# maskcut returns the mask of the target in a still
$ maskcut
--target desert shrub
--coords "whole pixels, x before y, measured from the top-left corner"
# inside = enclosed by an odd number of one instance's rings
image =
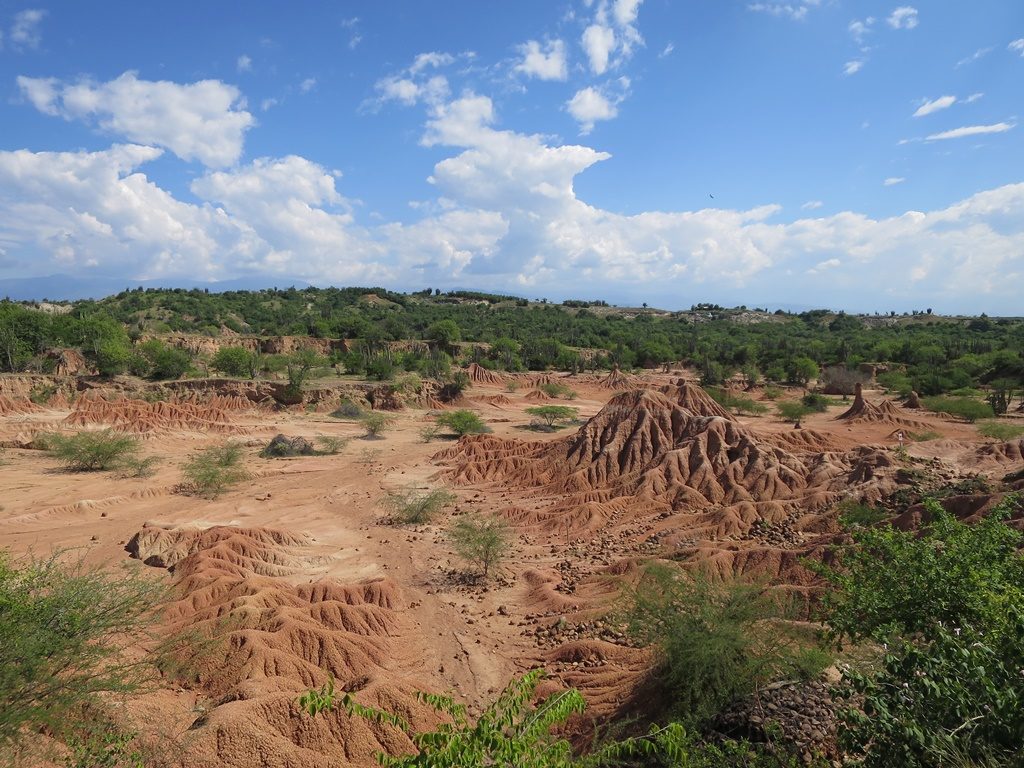
[[[321,435],[317,435],[315,439],[320,453],[328,455],[335,455],[339,453],[348,445],[350,438],[335,436]]]
[[[374,463],[379,459],[381,452],[379,449],[365,448],[358,453],[357,461],[362,464],[369,465]]]
[[[567,399],[572,400],[577,398],[577,393],[564,383],[558,382],[548,382],[539,386],[540,390],[550,397]]]
[[[395,378],[393,386],[395,391],[407,396],[416,394],[421,390],[423,382],[421,376],[414,372],[408,372],[400,375]]]
[[[102,471],[120,468],[124,463],[136,457],[140,449],[140,444],[137,438],[106,429],[101,431],[84,431],[69,435],[55,433],[44,436],[46,449],[56,458],[69,469],[75,471]]]
[[[969,398],[957,398],[941,396],[923,398],[922,403],[929,411],[944,413],[960,418],[967,422],[972,423],[979,419],[991,418],[995,415],[990,404]]]
[[[438,425],[446,428],[458,436],[469,434],[481,434],[489,431],[479,415],[469,409],[460,409],[441,414],[437,418]]]
[[[375,438],[380,436],[390,427],[393,422],[393,418],[385,414],[379,412],[371,411],[364,414],[358,419],[365,431],[365,437],[370,438]]]
[[[343,401],[335,411],[330,414],[334,418],[350,420],[359,420],[365,415],[366,411],[357,404],[350,401]]]
[[[240,347],[222,347],[216,352],[211,361],[212,368],[229,376],[255,378],[259,371],[259,356],[255,353]]]
[[[505,386],[506,391],[510,393],[514,393],[518,391],[521,386],[520,382],[514,379],[509,379],[511,380],[506,381]]]
[[[992,438],[1002,441],[1008,441],[1024,435],[1024,426],[1007,422],[993,421],[986,421],[978,424],[978,432],[984,436]]]
[[[825,620],[835,640],[870,641],[882,649],[880,662],[863,670],[847,669],[838,692],[843,700],[859,703],[840,712],[842,746],[866,767],[947,765],[940,756],[955,753],[964,756],[967,765],[1016,766],[1024,727],[1024,643],[1024,558],[1020,553],[1024,535],[1005,522],[1022,507],[1020,494],[1006,497],[987,517],[972,526],[959,521],[934,501],[925,502],[931,520],[926,530],[906,532],[887,527],[852,530],[853,543],[840,551],[835,567],[817,567],[833,588],[825,596]]]
[[[746,395],[737,395],[722,387],[711,387],[706,390],[710,396],[724,408],[739,413],[747,413],[757,415],[767,412],[768,407]]]
[[[493,569],[497,567],[506,556],[511,547],[511,533],[507,524],[501,518],[466,515],[458,519],[449,530],[449,537],[458,556],[472,566],[478,569],[482,578],[486,580]]]
[[[239,443],[228,442],[219,446],[212,446],[199,451],[192,455],[183,467],[186,489],[193,494],[207,498],[215,498],[248,476],[242,464],[244,457],[243,448]]]
[[[836,365],[822,369],[819,385],[826,387],[836,393],[843,395],[844,399],[854,393],[857,384],[866,385],[870,379],[869,375],[854,368],[849,368],[844,365]]]
[[[389,381],[394,379],[397,370],[395,365],[389,358],[379,355],[367,360],[365,367],[365,372],[368,378],[380,381]]]
[[[155,474],[156,468],[162,459],[157,456],[140,457],[136,455],[126,459],[120,464],[119,468],[123,476],[135,478],[143,478],[150,477]]]
[[[160,603],[165,593],[159,583],[143,578],[138,570],[102,571],[86,567],[82,562],[64,562],[59,556],[15,562],[0,552],[0,753],[10,756],[16,743],[37,741],[42,731],[63,740],[89,725],[95,712],[103,710],[106,695],[137,692],[154,677],[155,670],[148,663],[134,662],[121,655],[128,642],[136,642],[148,624],[154,606]],[[169,650],[156,648],[149,659],[156,661]]]
[[[413,488],[406,488],[401,490],[390,492],[384,500],[384,506],[388,510],[393,521],[403,524],[423,524],[429,522],[442,510],[456,500],[456,495],[445,489],[438,489],[424,490]]]
[[[428,443],[437,438],[441,431],[440,426],[434,424],[432,425],[428,425],[422,428],[419,432],[420,437],[423,442]]]
[[[563,422],[575,420],[578,416],[578,409],[568,406],[548,405],[546,406],[538,406],[525,409],[526,413],[539,419],[549,428],[553,427],[558,422]]]
[[[913,433],[908,432],[907,435],[910,440],[914,442],[923,442],[940,438],[942,436],[939,432],[929,430],[921,432]]]
[[[798,422],[813,411],[801,402],[797,401],[784,401],[776,403],[776,408],[778,413],[784,421]]]
[[[628,595],[629,605],[625,616],[630,634],[638,643],[655,647],[659,669],[657,674],[674,715],[690,725],[703,725],[733,702],[753,692],[760,685],[798,671],[807,674],[807,662],[812,658],[801,650],[806,646],[786,626],[787,608],[780,598],[758,585],[735,582],[713,582],[702,573],[688,573],[673,567],[658,565],[648,567],[639,585]]]
[[[833,403],[827,396],[816,393],[808,393],[801,398],[801,403],[814,412],[826,412],[828,407]]]
[[[464,371],[458,370],[451,373],[446,379],[438,392],[438,397],[445,402],[450,402],[456,399],[470,386],[471,382],[468,374]]]
[[[37,404],[44,405],[48,403],[57,393],[57,386],[53,384],[44,384],[40,383],[33,386],[30,391],[29,396],[30,401]]]
[[[763,388],[763,396],[765,399],[773,401],[782,396],[783,392],[782,388],[772,385],[768,385]]]
[[[282,434],[278,434],[260,451],[259,456],[263,458],[284,458],[315,455],[316,451],[312,443],[302,437],[296,437],[290,438]]]

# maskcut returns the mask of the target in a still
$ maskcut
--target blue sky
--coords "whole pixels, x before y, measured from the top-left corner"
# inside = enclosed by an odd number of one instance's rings
[[[872,311],[932,307],[937,310],[1024,314],[1024,144],[1018,123],[1024,95],[1024,5],[1018,0],[951,2],[577,0],[573,2],[406,2],[256,3],[17,3],[0,1],[0,278],[61,274],[134,280],[266,278],[267,283],[380,284],[399,289],[470,287],[547,298],[594,298],[677,307],[697,302],[831,306]]]

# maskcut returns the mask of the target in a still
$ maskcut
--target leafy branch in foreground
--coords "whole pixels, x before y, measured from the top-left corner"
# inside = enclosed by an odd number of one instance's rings
[[[796,765],[786,756],[767,755],[743,743],[728,742],[718,745],[700,743],[678,723],[652,727],[645,735],[604,744],[589,754],[577,756],[568,741],[552,733],[575,715],[583,713],[587,704],[575,688],[561,691],[535,703],[537,685],[545,674],[537,668],[512,681],[473,723],[463,706],[447,696],[419,692],[416,697],[449,720],[432,731],[416,732],[404,718],[357,702],[347,693],[337,700],[333,680],[301,697],[298,705],[313,717],[340,704],[348,714],[399,729],[410,739],[418,753],[398,756],[377,753],[378,762],[387,768],[479,768],[483,766],[514,766],[518,768],[596,768],[618,766],[672,765],[681,768],[749,768]]]
[[[88,727],[90,715],[102,710],[105,695],[138,692],[155,674],[162,651],[157,650],[148,662],[133,661],[121,655],[128,641],[137,641],[164,595],[164,587],[131,571],[105,572],[86,568],[81,562],[66,564],[57,556],[13,563],[7,555],[0,552],[0,753],[42,728],[63,739]]]

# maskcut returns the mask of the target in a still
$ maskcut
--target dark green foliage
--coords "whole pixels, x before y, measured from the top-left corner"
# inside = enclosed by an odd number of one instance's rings
[[[286,362],[286,373],[288,380],[286,394],[293,402],[301,402],[303,395],[303,388],[310,375],[312,369],[324,362],[323,358],[313,351],[308,349],[302,349],[289,356]]]
[[[802,404],[807,407],[810,411],[822,413],[827,411],[832,402],[828,397],[817,393],[808,393],[801,398]]]
[[[860,706],[844,712],[843,744],[867,766],[944,766],[955,755],[965,764],[1017,766],[1024,737],[1024,587],[1024,535],[1005,523],[1006,517],[1021,510],[1021,496],[1010,495],[987,518],[972,526],[959,522],[934,501],[926,502],[930,523],[920,535],[885,527],[853,530],[853,544],[840,552],[836,567],[819,567],[833,588],[825,600],[825,618],[835,639],[883,643],[883,657],[875,668],[846,671],[840,693]]]
[[[870,527],[888,518],[888,513],[883,509],[878,508],[866,503],[860,502],[855,499],[847,499],[836,505],[840,523],[845,528],[851,528]]]
[[[241,347],[221,347],[211,360],[211,368],[230,376],[238,377],[255,378],[259,371],[257,354]]]
[[[443,413],[437,417],[437,424],[446,428],[458,436],[469,434],[480,434],[490,431],[479,416],[473,411],[466,409],[460,409]]]
[[[53,433],[46,436],[45,443],[49,452],[70,470],[77,471],[100,471],[122,468],[137,456],[140,446],[138,439],[109,429],[100,431],[84,431],[69,435]]]
[[[630,607],[626,615],[630,634],[640,643],[656,647],[659,667],[656,676],[675,716],[689,724],[703,725],[731,703],[753,692],[757,686],[806,669],[810,657],[804,649],[814,645],[799,642],[784,621],[789,611],[782,598],[759,585],[734,582],[713,582],[701,573],[687,573],[666,565],[649,566],[640,585],[630,594]]]
[[[1024,425],[1011,423],[1012,422],[988,421],[979,424],[978,430],[981,435],[1003,441],[1008,441],[1024,435]]]
[[[813,412],[813,410],[800,401],[783,401],[776,403],[776,409],[783,420],[797,423],[803,418]]]
[[[576,689],[563,690],[537,701],[536,690],[545,673],[539,668],[511,681],[502,693],[472,722],[464,706],[447,696],[419,692],[416,697],[439,714],[444,722],[433,731],[416,732],[403,717],[358,703],[349,692],[337,697],[332,679],[318,690],[310,690],[298,700],[299,707],[314,717],[339,705],[351,716],[362,718],[378,726],[386,725],[405,733],[417,750],[416,754],[397,756],[377,754],[378,763],[386,768],[481,768],[488,766],[507,768],[622,768],[648,766],[671,766],[675,768],[795,768],[802,763],[784,753],[776,754],[742,742],[704,743],[677,723],[651,727],[646,734],[618,741],[605,741],[588,754],[577,755],[569,741],[556,735],[571,717],[585,712],[586,702]]]
[[[547,382],[539,386],[539,389],[550,397],[555,398],[561,398],[571,400],[576,399],[577,393],[569,386],[561,382]]]
[[[120,656],[127,642],[137,641],[151,611],[163,598],[163,587],[140,576],[136,570],[103,572],[85,567],[81,562],[64,563],[59,557],[12,562],[5,553],[0,553],[0,753],[7,753],[16,741],[37,739],[41,730],[69,740],[91,722],[91,713],[102,710],[106,695],[137,691],[154,676],[152,667]]]
[[[750,396],[734,394],[728,390],[718,387],[711,387],[706,390],[713,399],[728,410],[737,413],[759,415],[768,412],[768,406],[754,400]]]
[[[147,374],[150,378],[158,380],[178,379],[187,372],[191,365],[191,357],[187,351],[168,345],[158,339],[151,339],[138,346],[138,354],[146,361]]]

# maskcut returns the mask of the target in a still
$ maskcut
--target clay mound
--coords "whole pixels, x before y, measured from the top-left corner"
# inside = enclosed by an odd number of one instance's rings
[[[697,416],[657,391],[635,390],[617,395],[573,436],[553,442],[517,444],[513,441],[463,441],[436,458],[453,462],[447,474],[454,482],[504,482],[520,487],[541,489],[558,499],[546,513],[559,512],[568,516],[571,524],[589,528],[601,515],[589,504],[608,504],[628,498],[625,512],[633,516],[668,508],[674,510],[702,510],[717,506],[723,509],[721,520],[702,517],[702,533],[721,535],[743,532],[759,516],[794,508],[821,509],[850,487],[860,485],[859,493],[878,495],[878,489],[895,471],[884,452],[863,449],[849,454],[813,452],[797,454],[760,439],[738,423],[716,416]]]
[[[475,402],[488,405],[499,408],[508,407],[512,405],[512,401],[507,397],[503,395],[498,395],[496,396],[483,396],[472,398]]]
[[[1024,438],[1017,440],[999,443],[992,443],[981,446],[961,458],[961,462],[971,467],[995,471],[1011,472],[1017,470],[1024,469]]]
[[[683,379],[678,379],[675,384],[661,387],[660,391],[672,401],[696,415],[703,416],[715,416],[735,421],[735,417],[717,402],[704,390],[698,386]]]
[[[27,398],[9,397],[5,395],[0,395],[0,416],[34,413],[44,409],[39,406]]]
[[[504,384],[504,379],[496,373],[481,366],[476,363],[471,363],[466,370],[471,382],[475,384],[483,384],[496,385],[500,386]]]
[[[250,411],[257,405],[251,399],[238,394],[230,394],[226,395],[216,394],[204,397],[201,392],[195,391],[185,396],[180,395],[173,400],[177,404],[188,404],[212,409],[218,411]]]
[[[854,401],[849,409],[835,418],[839,420],[858,422],[868,422],[888,424],[910,428],[928,428],[928,424],[922,421],[906,418],[898,407],[890,401],[885,401],[878,405],[872,404],[864,398],[861,384],[857,382]]]
[[[188,768],[254,765],[301,766],[372,765],[375,751],[409,751],[409,742],[395,729],[382,727],[335,712],[313,719],[297,715],[294,702],[301,693],[334,677],[338,690],[357,691],[360,701],[401,711],[422,725],[432,720],[407,690],[384,682],[385,672],[411,643],[401,637],[410,631],[403,620],[403,600],[395,583],[384,580],[345,585],[327,579],[298,585],[266,573],[280,573],[280,561],[288,561],[288,572],[314,560],[308,538],[278,530],[219,526],[205,530],[146,527],[132,541],[131,548],[150,562],[173,563],[174,588],[181,596],[167,607],[164,618],[168,632],[181,631],[220,639],[195,659],[189,678],[213,707],[194,722],[180,764]]]
[[[609,374],[598,382],[598,386],[608,390],[618,391],[630,389],[642,386],[639,380],[634,376],[621,372],[616,365]]]
[[[553,399],[540,389],[533,389],[525,397],[526,400],[537,402],[547,402]]]
[[[143,433],[174,430],[210,432],[226,434],[239,432],[228,413],[222,409],[186,403],[154,402],[126,399],[108,401],[101,398],[84,396],[77,399],[71,414],[65,419],[65,423],[76,426],[105,425],[121,431]]]

